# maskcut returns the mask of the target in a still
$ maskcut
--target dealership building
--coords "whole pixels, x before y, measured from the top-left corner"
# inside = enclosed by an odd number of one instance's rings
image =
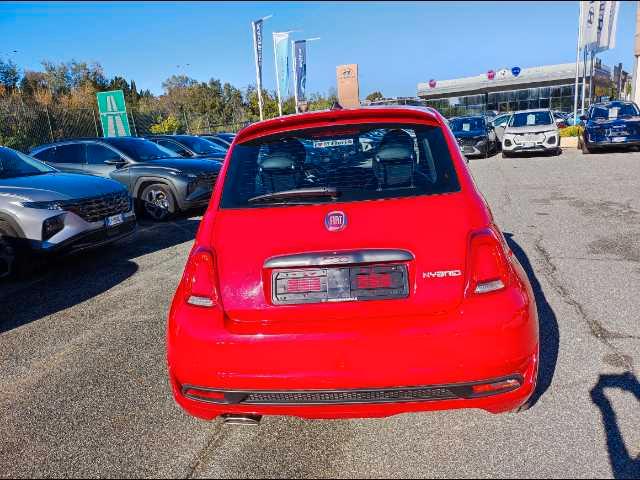
[[[568,112],[573,110],[576,72],[575,63],[562,64],[525,68],[502,69],[471,77],[446,80],[434,80],[418,84],[417,96],[427,105],[434,107],[446,115],[477,113],[489,110],[503,112],[537,108],[549,108]],[[611,70],[596,60],[593,66],[593,92],[598,94],[601,88],[607,89],[611,84]],[[589,104],[589,94],[591,65],[587,62],[586,103]],[[581,85],[578,89],[580,103],[582,91]],[[579,68],[579,74],[582,79],[582,62]]]
[[[470,77],[444,80],[434,79],[417,85],[417,97],[413,98],[406,97],[380,100],[371,103],[378,104],[397,104],[418,105],[434,107],[447,117],[458,115],[481,113],[490,110],[505,112],[536,108],[547,108],[569,112],[573,110],[575,85],[575,63],[569,63],[526,68],[506,68]],[[585,104],[589,105],[590,95],[590,84],[593,84],[594,97],[598,96],[609,95],[614,81],[611,69],[596,59],[593,66],[593,83],[590,77],[592,68],[590,62],[587,63],[586,98]],[[578,89],[580,107],[582,89],[581,83]],[[583,66],[580,62],[579,73],[581,82]],[[626,76],[620,67],[616,67]]]

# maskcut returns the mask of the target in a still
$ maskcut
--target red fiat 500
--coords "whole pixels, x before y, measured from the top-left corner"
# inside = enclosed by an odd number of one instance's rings
[[[387,107],[317,112],[274,119],[251,125],[238,134],[229,152],[209,206],[200,227],[170,311],[168,327],[168,364],[175,400],[190,414],[209,420],[221,415],[249,419],[262,415],[291,415],[309,418],[381,417],[406,412],[459,408],[479,408],[495,413],[516,410],[530,398],[536,385],[539,345],[536,306],[527,277],[494,222],[490,211],[473,182],[456,142],[441,116],[432,109]]]

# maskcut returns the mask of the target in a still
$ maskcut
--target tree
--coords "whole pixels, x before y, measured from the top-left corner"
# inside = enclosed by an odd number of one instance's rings
[[[151,126],[150,131],[155,134],[176,134],[183,129],[181,122],[173,115],[169,115],[167,118],[158,123]]]
[[[18,68],[14,62],[10,60],[5,62],[0,58],[0,84],[5,92],[11,92],[17,86],[20,79],[20,74]]]
[[[384,97],[380,91],[375,91],[371,93],[366,97],[366,100],[371,102],[379,100],[382,100]]]

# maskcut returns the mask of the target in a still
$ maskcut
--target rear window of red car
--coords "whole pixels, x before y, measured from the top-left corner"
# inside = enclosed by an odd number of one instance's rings
[[[276,136],[265,137],[235,145],[224,183],[221,208],[241,208],[357,201],[439,194],[458,191],[460,187],[449,150],[441,128],[423,125],[377,125],[352,125],[303,130]]]

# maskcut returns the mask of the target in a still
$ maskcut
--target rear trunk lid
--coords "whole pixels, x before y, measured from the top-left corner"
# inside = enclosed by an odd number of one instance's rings
[[[462,301],[464,286],[464,271],[468,234],[471,224],[471,213],[464,192],[380,200],[250,209],[221,209],[216,214],[212,243],[216,254],[223,309],[232,321],[265,323],[301,321],[355,321],[366,318],[396,316],[406,317],[433,314],[453,309]],[[342,254],[377,251],[381,249],[410,253],[406,258],[382,263],[388,265],[406,265],[408,291],[391,299],[365,299],[359,294],[357,301],[347,295],[339,299],[301,305],[281,304],[274,294],[274,273],[283,270],[272,260],[286,255],[317,254],[327,259],[322,269],[350,268],[363,265],[363,257]],[[338,231],[330,231],[325,222],[328,214],[335,211],[344,212],[347,226]],[[301,262],[299,270],[312,268]]]

